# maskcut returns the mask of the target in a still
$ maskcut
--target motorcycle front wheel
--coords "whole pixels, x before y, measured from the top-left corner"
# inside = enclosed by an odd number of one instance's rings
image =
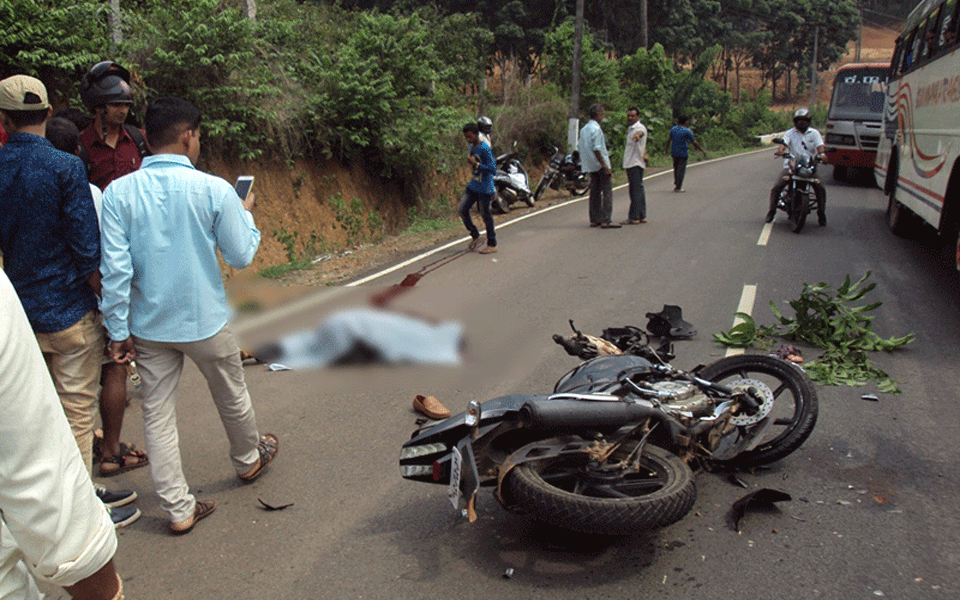
[[[549,182],[552,181],[552,177],[548,175],[544,175],[541,179],[533,195],[533,200],[535,201],[539,200],[542,195],[545,191],[548,186]]]
[[[585,454],[567,454],[516,466],[505,477],[502,490],[511,510],[523,513],[550,525],[584,533],[606,535],[627,535],[675,523],[690,511],[696,498],[696,489],[690,467],[677,456],[663,449],[647,444],[643,449],[635,470],[614,465],[598,464]]]
[[[806,197],[801,198],[800,192],[793,192],[792,196],[787,204],[790,208],[789,213],[789,217],[791,228],[794,233],[799,233],[804,227],[808,210],[806,210]]]
[[[717,465],[741,468],[768,464],[784,458],[800,447],[813,431],[818,416],[818,398],[815,386],[808,376],[796,366],[778,358],[758,355],[741,355],[721,359],[703,368],[698,374],[702,378],[734,388],[745,388],[749,386],[766,388],[771,393],[773,405],[767,417],[773,420],[759,444],[727,461],[715,461]]]

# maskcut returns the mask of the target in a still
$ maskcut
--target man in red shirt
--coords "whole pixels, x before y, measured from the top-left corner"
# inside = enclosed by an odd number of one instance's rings
[[[81,93],[82,99],[94,116],[94,123],[81,133],[80,140],[89,155],[88,179],[102,190],[114,179],[137,170],[140,166],[142,157],[147,153],[144,135],[142,131],[125,123],[133,103],[132,91],[129,82],[130,76],[127,70],[115,62],[104,61],[91,68],[81,83]]]

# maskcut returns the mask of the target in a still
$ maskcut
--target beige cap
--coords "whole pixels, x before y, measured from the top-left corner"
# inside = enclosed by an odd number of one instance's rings
[[[42,82],[36,78],[25,75],[15,75],[0,81],[0,110],[28,111],[45,109],[50,107],[46,89]]]

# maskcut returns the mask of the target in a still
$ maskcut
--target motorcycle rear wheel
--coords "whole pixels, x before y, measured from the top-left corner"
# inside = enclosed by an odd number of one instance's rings
[[[509,204],[498,190],[494,195],[491,205],[491,211],[495,214],[505,214],[509,212],[510,208]]]
[[[690,467],[674,454],[655,446],[646,444],[639,459],[639,468],[635,473],[603,464],[602,475],[590,461],[586,454],[564,455],[519,465],[510,471],[503,482],[504,497],[509,499],[509,508],[555,526],[584,533],[606,535],[627,535],[671,524],[681,519],[690,511],[696,498],[696,488]]]
[[[748,467],[768,464],[784,458],[800,447],[813,431],[818,415],[818,398],[815,386],[808,376],[796,366],[778,358],[758,355],[741,355],[721,359],[703,368],[698,374],[702,378],[729,386],[739,380],[756,380],[769,387],[773,394],[774,404],[770,416],[774,420],[764,439],[754,448],[726,461],[714,461],[718,465],[732,467]]]
[[[583,182],[585,183],[579,183],[569,190],[572,196],[582,196],[588,191],[589,187],[589,183]]]

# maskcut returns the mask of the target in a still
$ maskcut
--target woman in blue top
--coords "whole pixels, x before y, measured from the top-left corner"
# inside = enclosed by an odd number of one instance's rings
[[[677,120],[678,124],[671,128],[667,143],[667,149],[673,158],[675,187],[673,192],[684,193],[683,185],[688,157],[688,144],[691,143],[702,152],[706,159],[708,154],[696,139],[693,133],[687,126],[689,120],[688,116],[680,115]]]
[[[495,192],[493,181],[493,177],[496,172],[496,165],[490,146],[480,140],[478,123],[466,123],[462,129],[464,137],[471,149],[468,160],[473,167],[473,176],[467,186],[458,208],[460,216],[472,239],[468,247],[471,251],[479,247],[483,241],[470,215],[470,208],[477,202],[486,230],[487,246],[479,252],[483,254],[496,253],[497,244],[491,208],[492,197]]]

